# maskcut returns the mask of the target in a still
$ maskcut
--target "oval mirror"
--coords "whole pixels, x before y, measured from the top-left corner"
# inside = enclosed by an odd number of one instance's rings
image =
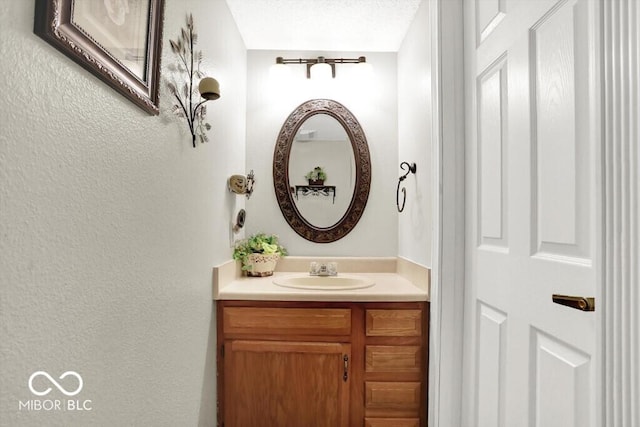
[[[354,115],[343,105],[333,100],[318,99],[305,102],[293,111],[283,125],[276,143],[273,162],[273,174],[276,197],[284,218],[297,233],[308,240],[319,243],[329,243],[342,238],[354,228],[362,215],[368,198],[371,178],[371,162],[365,134]]]

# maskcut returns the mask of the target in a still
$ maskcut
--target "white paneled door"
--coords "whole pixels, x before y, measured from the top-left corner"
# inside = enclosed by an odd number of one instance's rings
[[[466,382],[471,391],[462,425],[484,427],[589,427],[598,425],[597,385],[598,365],[596,346],[597,312],[588,311],[591,300],[561,300],[573,307],[552,302],[553,294],[592,298],[596,293],[601,226],[600,135],[598,44],[598,1],[588,0],[465,0],[465,29],[474,29],[465,35],[466,131],[466,239],[468,304],[465,313],[470,313],[465,345]]]

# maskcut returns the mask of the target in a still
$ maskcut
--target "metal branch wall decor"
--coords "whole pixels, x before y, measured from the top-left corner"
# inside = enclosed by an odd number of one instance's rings
[[[194,28],[193,15],[189,14],[186,20],[186,28],[183,28],[177,40],[169,40],[172,52],[177,56],[176,62],[168,66],[169,70],[173,72],[173,81],[168,81],[167,86],[170,92],[175,98],[177,102],[173,107],[172,112],[178,116],[186,119],[192,136],[192,146],[196,148],[196,139],[201,143],[208,142],[209,139],[205,131],[211,130],[211,125],[205,121],[206,111],[205,103],[209,100],[219,99],[220,93],[218,81],[210,77],[206,77],[200,68],[203,57],[201,50],[194,50],[198,40],[198,36]],[[194,79],[200,79],[199,85],[194,84]]]

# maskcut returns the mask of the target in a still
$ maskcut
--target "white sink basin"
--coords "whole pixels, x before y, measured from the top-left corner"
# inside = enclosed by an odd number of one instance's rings
[[[376,283],[372,280],[359,276],[348,275],[328,276],[318,276],[301,275],[297,276],[289,276],[274,278],[273,283],[279,286],[291,288],[315,290],[347,290],[365,288],[371,287]]]

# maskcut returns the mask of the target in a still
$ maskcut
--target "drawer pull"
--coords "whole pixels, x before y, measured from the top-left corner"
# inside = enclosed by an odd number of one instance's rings
[[[346,382],[348,379],[348,363],[349,359],[348,355],[344,355],[343,358],[344,365],[343,380],[344,381]]]

